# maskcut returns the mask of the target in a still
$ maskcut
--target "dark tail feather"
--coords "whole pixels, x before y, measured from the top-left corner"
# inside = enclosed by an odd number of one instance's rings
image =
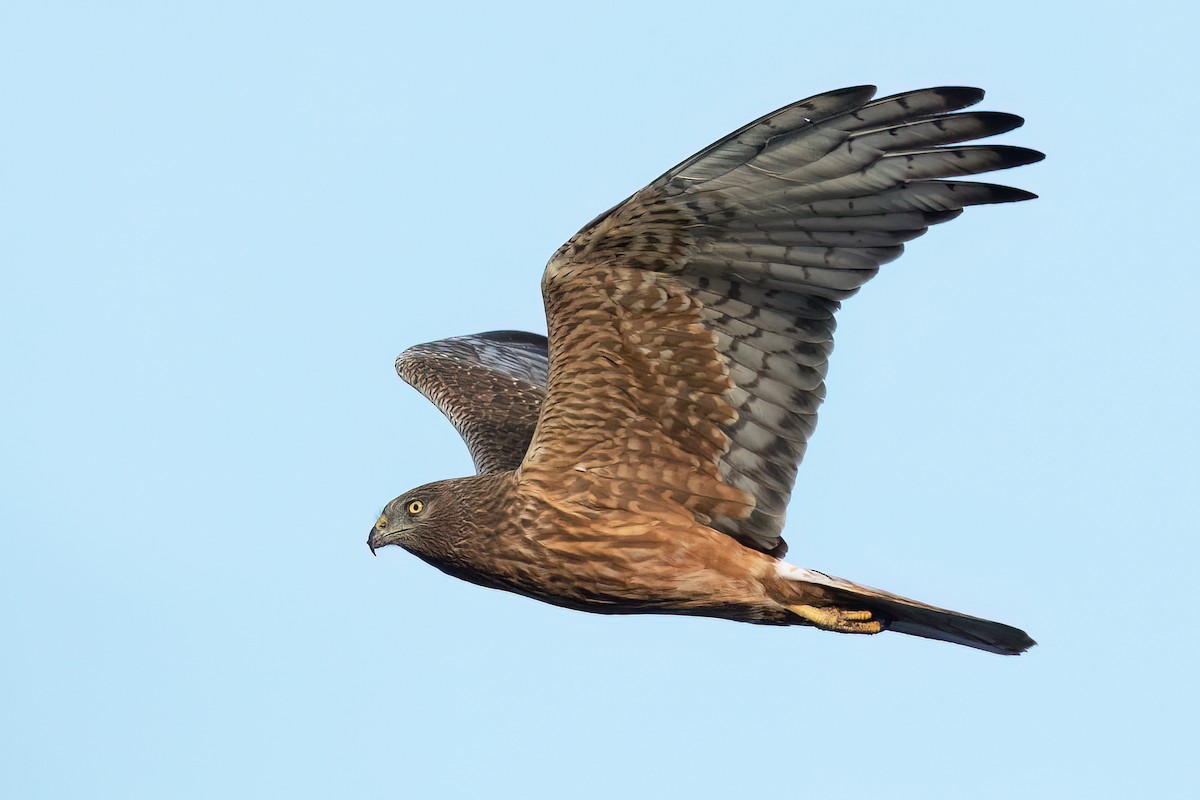
[[[888,623],[885,629],[924,638],[950,642],[1004,655],[1019,655],[1037,643],[1023,631],[1008,625],[955,612],[931,607],[898,598],[894,599],[872,598],[865,605]]]
[[[786,565],[780,571],[780,575],[788,580],[821,586],[839,606],[848,610],[863,609],[871,611],[884,625],[884,629],[915,636],[949,642],[1004,655],[1019,655],[1037,643],[1023,631],[1008,625],[940,608],[814,571]]]

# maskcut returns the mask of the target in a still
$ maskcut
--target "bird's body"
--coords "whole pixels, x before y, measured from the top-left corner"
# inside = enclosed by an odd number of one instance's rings
[[[455,480],[451,484],[461,524],[457,546],[424,549],[419,543],[411,552],[452,576],[492,588],[503,589],[568,608],[599,613],[661,613],[724,617],[750,622],[787,624],[785,611],[771,600],[768,585],[780,581],[773,573],[776,559],[744,546],[716,531],[698,526],[683,510],[655,498],[613,497],[606,482],[580,475],[567,482],[566,490],[534,480],[519,482],[514,471]],[[436,483],[422,494],[437,499],[439,487]]]
[[[789,565],[781,535],[792,486],[823,396],[836,310],[905,242],[970,205],[1027,199],[1033,195],[1001,186],[936,179],[1035,162],[1040,153],[998,146],[942,147],[1017,127],[1020,118],[992,113],[948,114],[981,98],[978,89],[928,89],[873,101],[868,86],[813,97],[762,118],[685,162],[584,228],[553,256],[542,279],[549,336],[499,331],[412,347],[397,360],[397,371],[442,409],[467,441],[480,475],[423,486],[391,501],[370,536],[371,547],[398,544],[453,576],[574,609],[603,613],[656,613],[710,616],[763,624],[802,624],[845,633],[873,633],[888,629],[1013,655],[1034,644],[1022,631]]]

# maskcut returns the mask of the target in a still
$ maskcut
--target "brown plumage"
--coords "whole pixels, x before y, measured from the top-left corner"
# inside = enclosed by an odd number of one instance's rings
[[[979,101],[982,91],[957,87],[922,90],[872,101],[873,87],[853,87],[801,101],[758,120],[699,153],[585,227],[550,259],[542,283],[550,337],[509,331],[458,337],[412,348],[397,359],[397,371],[444,411],[467,442],[480,475],[422,486],[390,502],[369,537],[372,549],[396,543],[453,576],[571,608],[603,613],[662,613],[713,616],[763,624],[806,625],[852,634],[892,630],[1014,655],[1034,643],[1019,629],[937,608],[785,563],[782,532],[788,499],[821,403],[837,308],[913,238],[971,205],[1030,199],[1027,191],[944,179],[1039,161],[1036,151],[1006,146],[954,146],[1020,126],[1020,118],[1002,113],[951,113]]]

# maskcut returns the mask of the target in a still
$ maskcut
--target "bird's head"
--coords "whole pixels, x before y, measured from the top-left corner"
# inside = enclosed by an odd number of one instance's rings
[[[461,509],[451,481],[440,481],[411,490],[389,502],[371,530],[367,542],[372,552],[389,545],[398,545],[416,554],[433,553],[440,549],[460,528]]]

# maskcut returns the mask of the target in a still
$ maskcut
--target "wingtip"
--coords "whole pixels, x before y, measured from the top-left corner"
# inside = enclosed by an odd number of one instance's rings
[[[1018,146],[1006,145],[981,145],[978,147],[989,147],[991,151],[1000,157],[1000,164],[990,169],[1005,169],[1037,163],[1045,159],[1045,154],[1040,151]]]
[[[1026,120],[1018,115],[1005,112],[978,111],[970,112],[974,119],[984,126],[984,132],[976,138],[982,138],[1006,133],[1021,127]]]
[[[1046,153],[1028,148],[1023,148],[1030,156],[1030,160],[1026,162],[1027,164],[1040,162],[1046,158]]]
[[[985,184],[990,191],[987,203],[992,204],[1015,202],[1038,199],[1039,195],[1024,189],[997,184]]]
[[[978,103],[985,97],[986,93],[982,88],[967,86],[943,86],[932,90],[960,108],[964,108]]]

